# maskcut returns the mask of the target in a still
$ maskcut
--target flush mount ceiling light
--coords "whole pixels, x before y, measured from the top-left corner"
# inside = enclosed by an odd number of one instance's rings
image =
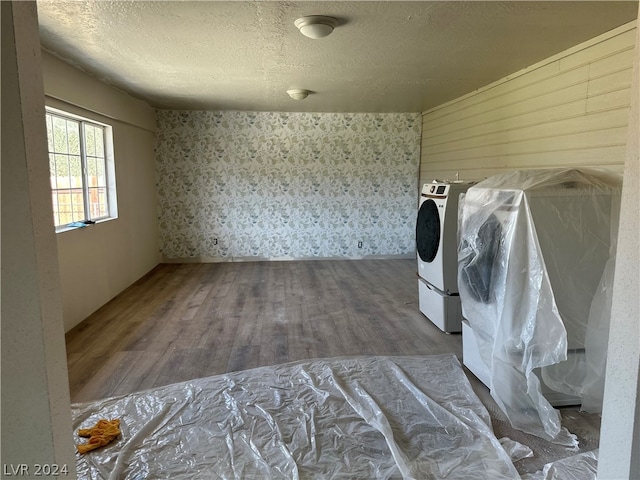
[[[286,91],[288,92],[287,93],[292,99],[297,100],[302,100],[306,98],[311,92],[309,90],[301,89],[290,89]]]
[[[302,34],[313,39],[317,39],[325,37],[332,33],[334,29],[338,24],[337,19],[332,17],[315,15],[298,18],[294,23]]]

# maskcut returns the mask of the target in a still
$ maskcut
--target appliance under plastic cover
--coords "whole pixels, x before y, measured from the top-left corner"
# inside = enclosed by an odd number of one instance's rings
[[[416,479],[512,479],[520,478],[508,454],[493,433],[489,414],[473,391],[456,357],[452,354],[432,356],[380,357],[358,357],[298,362],[237,372],[190,381],[123,396],[72,406],[75,430],[93,425],[100,418],[120,418],[122,434],[115,442],[88,454],[77,457],[78,478],[105,479],[255,479],[321,479],[344,478],[381,479],[397,478]]]
[[[555,169],[549,170],[517,171],[488,178],[468,190],[461,201],[459,220],[458,283],[463,315],[477,335],[479,354],[490,370],[489,386],[493,397],[515,427],[554,442],[569,445],[573,444],[573,438],[561,430],[559,414],[542,395],[536,369],[540,369],[545,383],[553,390],[582,398],[582,408],[596,413],[601,406],[609,323],[616,241],[622,180],[620,175],[595,169]]]

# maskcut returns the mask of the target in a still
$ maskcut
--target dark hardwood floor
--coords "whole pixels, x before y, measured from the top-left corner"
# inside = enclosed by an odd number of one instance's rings
[[[444,334],[419,313],[415,260],[336,260],[187,264],[162,264],[69,332],[66,337],[71,398],[74,403],[114,396],[190,379],[261,366],[313,358],[362,355],[416,355],[452,352],[461,357],[461,336]]]

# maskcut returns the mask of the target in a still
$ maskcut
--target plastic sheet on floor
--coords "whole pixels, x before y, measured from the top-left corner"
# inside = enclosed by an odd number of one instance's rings
[[[122,435],[110,445],[78,457],[78,478],[105,479],[208,479],[213,478],[251,479],[255,478],[316,479],[346,478],[377,479],[403,478],[426,479],[513,479],[519,477],[508,454],[493,433],[489,414],[473,391],[456,357],[448,354],[433,356],[381,357],[353,357],[298,362],[237,372],[190,381],[123,396],[73,406],[74,430],[91,426],[100,418],[120,418]]]
[[[593,451],[585,452],[578,454],[546,464],[543,469],[539,472],[523,476],[523,480],[596,480],[598,456],[598,449]]]

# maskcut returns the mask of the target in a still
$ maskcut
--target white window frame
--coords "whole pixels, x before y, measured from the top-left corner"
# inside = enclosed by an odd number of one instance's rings
[[[111,126],[105,123],[89,118],[84,117],[62,110],[52,107],[46,106],[46,116],[51,115],[81,123],[80,124],[80,153],[82,168],[82,184],[85,218],[79,222],[85,226],[116,219],[118,218],[115,167],[113,148],[113,130]],[[89,189],[86,164],[87,155],[84,144],[84,131],[85,125],[91,125],[102,129],[104,136],[103,140],[106,184],[107,206],[108,214],[102,216],[92,218],[89,206]],[[82,227],[71,223],[62,225],[55,227],[57,233],[71,230]],[[52,215],[55,213],[52,209]]]

